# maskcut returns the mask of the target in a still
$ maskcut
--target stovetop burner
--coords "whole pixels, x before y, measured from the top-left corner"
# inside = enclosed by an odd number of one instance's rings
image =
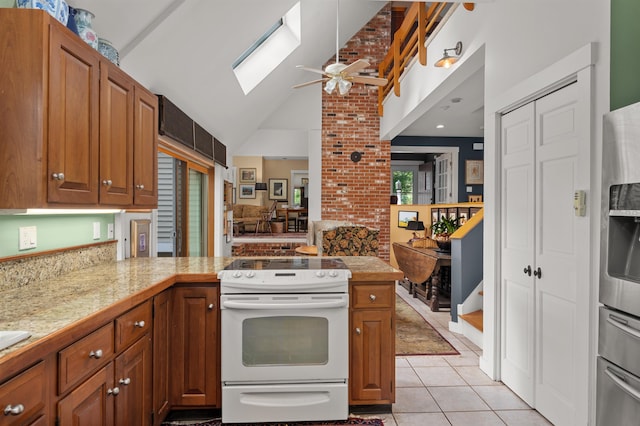
[[[254,259],[239,259],[235,260],[223,269],[227,270],[311,270],[334,269],[348,269],[346,265],[341,259],[331,258],[295,257],[297,258],[276,258]]]

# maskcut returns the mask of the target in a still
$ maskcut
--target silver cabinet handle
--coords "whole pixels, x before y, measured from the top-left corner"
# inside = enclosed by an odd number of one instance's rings
[[[144,189],[144,185],[143,184],[139,184],[135,186],[137,187],[135,188],[142,190]]]
[[[208,305],[208,309],[211,310],[213,310],[215,306],[213,303],[212,303]]]
[[[107,392],[108,395],[114,395],[114,396],[119,394],[120,393],[120,389],[117,387],[112,388],[114,389],[108,389]]]
[[[52,176],[53,179],[56,180],[62,181],[65,178],[64,173],[53,173]]]
[[[125,385],[129,385],[131,383],[131,379],[129,378],[119,379],[119,384]]]
[[[136,321],[134,324],[135,327],[143,328],[145,325],[145,321]]]
[[[103,180],[103,185],[106,186],[111,186],[112,184],[112,180]]]
[[[369,298],[373,303],[376,299],[376,295],[372,294],[371,295],[370,293]]]
[[[98,350],[90,352],[89,357],[97,359],[100,359],[103,355],[103,351],[100,349],[98,349]]]
[[[361,330],[360,328],[356,328],[355,331],[357,335],[361,335]]]
[[[4,409],[4,415],[6,416],[11,415],[16,416],[23,413],[24,411],[24,407],[22,404],[18,404],[14,406],[11,405],[7,405]]]

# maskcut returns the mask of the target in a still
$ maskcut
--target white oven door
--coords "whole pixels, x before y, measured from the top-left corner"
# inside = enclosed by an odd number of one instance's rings
[[[221,357],[223,385],[250,383],[306,383],[327,381],[346,380],[348,376],[348,294],[276,294],[272,295],[221,295]]]

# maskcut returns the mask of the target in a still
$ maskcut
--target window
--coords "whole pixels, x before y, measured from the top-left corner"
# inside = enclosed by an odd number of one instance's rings
[[[392,173],[392,184],[391,193],[399,196],[400,204],[413,204],[413,197],[415,174],[413,170],[394,170]]]
[[[262,81],[290,54],[300,45],[300,3],[298,2],[279,20],[272,26],[248,48],[244,51],[232,65],[233,71],[245,95],[255,88]]]

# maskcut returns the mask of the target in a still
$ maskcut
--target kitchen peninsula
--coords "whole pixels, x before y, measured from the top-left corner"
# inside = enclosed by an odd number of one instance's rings
[[[31,333],[31,338],[0,351],[0,405],[14,410],[7,417],[21,424],[67,424],[66,418],[83,415],[90,416],[93,424],[122,424],[159,424],[171,408],[220,408],[220,322],[218,273],[235,258],[139,258],[105,263],[1,292],[0,303],[0,330],[25,330]],[[395,397],[395,331],[394,327],[395,281],[402,278],[402,273],[376,257],[342,257],[352,274],[349,284],[349,335],[349,405],[391,404]]]

